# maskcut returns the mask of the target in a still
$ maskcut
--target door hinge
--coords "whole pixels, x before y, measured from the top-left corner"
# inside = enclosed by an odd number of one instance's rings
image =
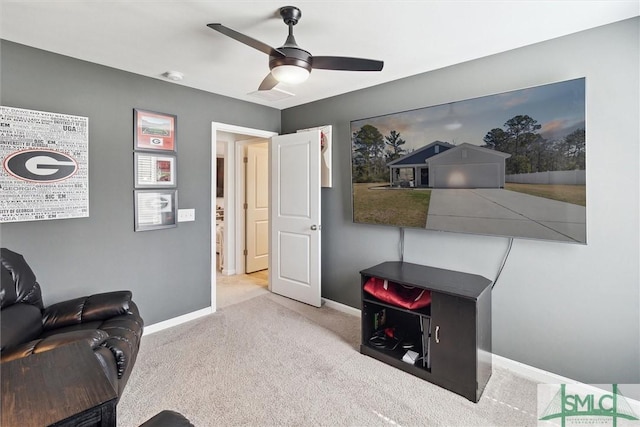
[[[248,157],[244,157],[243,160],[244,163],[248,163]]]
[[[248,253],[247,249],[244,249],[243,253],[246,257],[248,254]]]
[[[243,204],[243,209],[246,209],[244,210],[248,209],[248,204],[246,203]]]

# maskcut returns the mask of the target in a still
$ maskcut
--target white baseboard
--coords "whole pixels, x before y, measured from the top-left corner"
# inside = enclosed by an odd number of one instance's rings
[[[493,359],[494,366],[500,367],[511,371],[520,376],[524,377],[540,384],[567,384],[572,385],[574,391],[577,390],[585,394],[594,394],[599,395],[603,393],[611,393],[609,386],[612,384],[588,384],[566,377],[537,368],[494,354]],[[633,408],[640,408],[640,400],[637,399],[640,394],[640,389],[637,384],[631,384],[633,388],[624,390],[627,392],[632,392],[634,396],[625,394],[624,397],[627,403],[633,405]]]
[[[322,302],[328,307],[344,313],[360,317],[361,315],[361,310],[335,301],[324,298],[322,298]]]
[[[208,307],[203,309],[166,320],[144,327],[144,335],[149,335],[184,323],[214,313],[213,307]],[[360,310],[334,301],[322,298],[322,301],[326,306],[351,315],[360,316]]]
[[[160,322],[144,327],[144,335],[148,335],[170,328],[207,315],[214,313],[213,307],[208,307],[203,309],[189,313]]]
[[[540,383],[561,384],[568,384],[579,383],[579,381],[575,380],[528,365],[494,354],[492,358],[494,366],[506,369],[516,373],[519,375]]]

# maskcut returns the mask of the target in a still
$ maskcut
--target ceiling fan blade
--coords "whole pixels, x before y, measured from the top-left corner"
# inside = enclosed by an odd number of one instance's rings
[[[283,57],[287,56],[283,52],[264,43],[224,26],[224,25],[217,23],[206,24],[208,27],[221,33],[242,43],[260,51],[269,55],[274,56],[278,56]]]
[[[315,69],[341,70],[348,71],[381,71],[383,67],[384,63],[383,61],[359,58],[330,56],[313,56],[312,61],[312,68]]]
[[[261,91],[265,91],[273,89],[279,82],[279,81],[275,79],[271,73],[269,73],[264,79],[261,83],[258,90]]]

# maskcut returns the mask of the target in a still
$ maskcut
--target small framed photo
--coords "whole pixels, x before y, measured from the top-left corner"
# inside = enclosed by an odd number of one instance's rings
[[[176,187],[176,156],[173,155],[137,152],[134,152],[134,176],[136,188],[169,187],[171,188]]]
[[[138,109],[134,109],[134,150],[140,150],[159,151],[176,152],[177,144],[177,116],[169,114],[162,113]]]
[[[134,231],[145,231],[177,227],[177,189],[159,190],[134,190],[134,209],[135,213],[134,226]]]

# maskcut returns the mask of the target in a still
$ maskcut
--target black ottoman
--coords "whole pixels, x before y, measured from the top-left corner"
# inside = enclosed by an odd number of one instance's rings
[[[181,414],[177,412],[168,410],[163,410],[142,424],[140,427],[194,427],[192,423],[186,418]]]

